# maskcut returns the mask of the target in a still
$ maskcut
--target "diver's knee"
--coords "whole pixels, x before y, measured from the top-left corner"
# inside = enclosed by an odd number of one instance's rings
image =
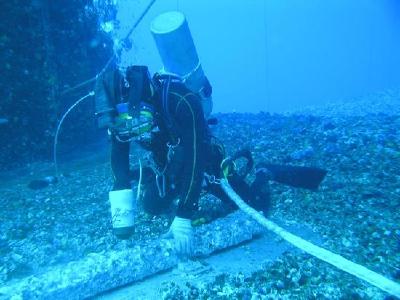
[[[265,180],[264,174],[263,176],[257,176],[250,188],[252,194],[252,198],[249,202],[249,203],[252,207],[258,211],[262,211],[266,216],[268,212],[269,214],[271,203],[271,198],[268,180]]]

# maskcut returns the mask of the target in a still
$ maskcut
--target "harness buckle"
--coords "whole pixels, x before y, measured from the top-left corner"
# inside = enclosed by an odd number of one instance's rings
[[[206,179],[207,179],[210,184],[214,184],[219,185],[221,184],[221,179],[215,177],[217,176],[213,175],[210,175],[206,173],[204,175]]]
[[[164,198],[166,196],[165,187],[165,178],[164,174],[157,174],[156,176],[156,180],[157,190],[158,188],[160,198]],[[161,181],[160,183],[160,179],[161,177]]]
[[[169,149],[173,148],[171,149],[173,149],[177,147],[180,143],[180,138],[178,138],[177,143],[174,145],[169,142],[166,143],[168,144],[166,144]]]
[[[174,145],[169,142],[166,143],[168,144],[166,144],[168,148],[167,156],[167,160],[170,161],[171,161],[173,156],[175,152],[175,150],[174,149],[179,146],[180,142],[180,138],[178,138],[178,140],[176,144]]]

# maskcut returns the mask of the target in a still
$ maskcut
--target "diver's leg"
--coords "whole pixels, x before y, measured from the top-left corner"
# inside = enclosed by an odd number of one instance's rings
[[[252,192],[249,185],[245,181],[245,180],[236,174],[232,174],[234,175],[229,176],[228,182],[236,193],[247,203],[251,202],[253,197],[252,196]],[[218,198],[223,202],[225,210],[225,214],[232,212],[238,209],[237,205],[235,204],[223,190],[220,185],[216,184],[209,184],[206,191]]]
[[[252,184],[250,185],[241,177],[236,174],[231,175],[228,180],[228,181],[232,188],[245,202],[258,211],[262,211],[266,215],[270,208],[270,194],[269,189],[268,176],[262,172],[256,174],[256,178]],[[206,189],[207,191],[217,197],[223,202],[228,213],[232,212],[238,208],[236,204],[230,199],[222,189],[220,185],[215,185],[215,184]]]
[[[238,209],[237,205],[235,204],[223,190],[220,185],[214,184],[207,186],[206,191],[221,200],[224,206],[224,211],[223,215],[225,215],[234,211]]]
[[[175,200],[176,193],[170,189],[165,190],[165,195],[162,195],[162,181],[158,186],[157,184],[156,177],[153,172],[152,176],[148,177],[143,185],[143,196],[141,200],[142,205],[144,210],[148,213],[154,215],[159,215],[168,212],[172,205],[174,198]]]
[[[264,163],[259,163],[256,167],[257,170],[262,170],[270,175],[270,180],[276,182],[294,187],[308,189],[312,190],[316,190],[327,174],[326,170],[314,167],[293,166],[287,165],[276,165]]]
[[[111,207],[111,211],[113,227],[113,230],[116,236],[122,239],[126,239],[132,234],[134,229],[133,200],[133,193],[130,185],[129,166],[129,143],[124,143],[118,142],[114,136],[112,136],[111,147],[111,164],[114,181],[114,185],[112,191],[109,192],[109,199]]]
[[[119,142],[113,135],[111,138],[111,166],[113,175],[114,183],[113,189],[114,191],[118,190],[131,189],[130,182],[129,157],[130,146],[129,143],[125,143]]]
[[[262,211],[266,216],[269,211],[271,204],[271,200],[269,184],[270,174],[262,169],[256,169],[256,177],[250,186],[250,192],[252,197],[249,203],[252,207],[258,211]]]

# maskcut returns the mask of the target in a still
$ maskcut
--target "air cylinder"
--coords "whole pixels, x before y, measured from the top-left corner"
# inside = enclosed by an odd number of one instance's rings
[[[205,116],[208,117],[212,109],[212,100],[211,95],[206,95],[202,94],[203,88],[208,84],[198,56],[186,18],[181,12],[171,11],[158,15],[151,24],[151,31],[153,36],[164,67],[163,73],[171,73],[182,78],[188,88],[192,91],[199,94],[202,98],[202,104]]]

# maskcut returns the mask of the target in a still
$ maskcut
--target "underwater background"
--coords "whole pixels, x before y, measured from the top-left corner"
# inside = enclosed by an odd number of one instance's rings
[[[122,68],[132,64],[147,64],[153,73],[161,69],[162,64],[149,29],[151,21],[162,12],[176,10],[185,14],[204,70],[213,87],[214,113],[220,123],[213,129],[231,154],[244,145],[251,149],[256,161],[320,167],[328,170],[328,175],[316,193],[271,183],[273,207],[270,218],[287,229],[329,250],[366,267],[400,284],[400,79],[400,2],[393,0],[337,1],[197,0],[134,0],[52,1],[48,0],[10,1],[0,3],[0,62],[2,75],[0,83],[0,298],[10,299],[9,287],[15,289],[15,299],[55,298],[58,290],[49,283],[56,278],[73,299],[90,297],[105,291],[100,288],[102,282],[115,282],[114,288],[131,267],[122,265],[136,254],[139,258],[168,228],[169,216],[153,217],[140,211],[134,236],[126,242],[113,236],[107,196],[112,184],[107,133],[97,128],[92,97],[85,100],[74,109],[63,124],[58,141],[59,181],[54,183],[53,146],[58,122],[70,106],[93,89],[93,83],[76,86],[94,77],[114,54],[116,43],[124,37],[150,3],[154,2],[131,36],[129,45],[117,54],[117,64]],[[255,267],[245,260],[240,271],[211,272],[212,263],[205,263],[196,275],[156,281],[150,289],[152,293],[140,291],[100,295],[107,299],[146,299],[151,296],[166,299],[396,299],[396,297],[287,245],[271,234],[273,254],[267,248]],[[147,270],[149,275],[170,268],[174,263],[147,251],[157,267],[153,270],[142,261],[135,271]],[[222,236],[227,233],[209,225],[199,229],[206,238],[215,239],[225,248]],[[217,215],[220,203],[210,195],[202,195],[202,206]],[[28,184],[34,180],[47,178],[52,184],[40,189],[31,189]],[[259,251],[250,244],[240,244],[241,256],[250,256]],[[82,278],[94,278],[103,266],[106,271],[101,279],[79,287]],[[226,220],[233,228],[245,225],[236,223],[241,217]],[[106,263],[115,256],[118,262],[115,267]],[[132,161],[141,156],[134,151]],[[202,278],[204,272],[213,276]]]

